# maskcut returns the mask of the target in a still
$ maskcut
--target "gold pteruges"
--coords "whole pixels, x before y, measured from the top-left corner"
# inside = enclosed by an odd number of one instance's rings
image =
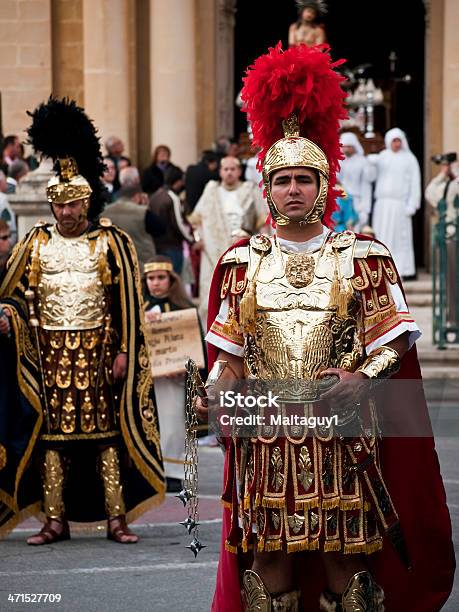
[[[323,151],[313,142],[306,138],[300,136],[298,117],[292,113],[282,124],[284,137],[273,144],[268,151],[263,162],[263,181],[271,214],[278,225],[286,225],[290,222],[289,218],[279,212],[271,196],[270,175],[275,171],[283,168],[298,167],[304,167],[311,168],[317,171],[319,176],[319,191],[313,207],[305,216],[301,222],[308,223],[313,223],[321,219],[324,212],[328,191],[329,167],[327,159]]]
[[[80,199],[89,198],[92,192],[92,190],[87,180],[80,174],[75,160],[71,157],[58,159],[60,166],[60,173],[50,179],[47,185],[47,198],[49,203],[56,203],[63,204]]]

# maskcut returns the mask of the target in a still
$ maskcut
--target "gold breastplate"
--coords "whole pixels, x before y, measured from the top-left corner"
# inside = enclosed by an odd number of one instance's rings
[[[334,269],[331,251],[322,249],[313,253],[290,254],[281,251],[274,242],[271,252],[262,259],[256,281],[257,318],[255,335],[246,337],[245,364],[250,376],[266,380],[307,380],[316,379],[320,371],[330,367],[340,367],[353,371],[361,357],[362,349],[358,337],[355,314],[358,309],[352,289],[346,292],[348,316],[338,317],[336,306],[330,305]],[[343,259],[341,267],[350,269]]]
[[[51,236],[47,243],[41,245],[39,253],[40,277],[37,289],[40,324],[44,329],[55,330],[80,330],[93,329],[103,324],[106,307],[105,294],[99,271],[99,258],[106,255],[108,248],[106,237],[101,234],[96,240],[95,246],[90,244],[86,234],[76,238],[63,238],[53,226],[50,231]]]

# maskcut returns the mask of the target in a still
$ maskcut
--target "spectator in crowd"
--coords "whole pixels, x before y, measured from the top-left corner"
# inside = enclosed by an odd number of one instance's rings
[[[199,283],[199,296],[200,300],[199,313],[204,324],[207,319],[207,302],[213,271],[221,254],[241,237],[253,234],[264,224],[268,210],[260,189],[251,182],[240,182],[241,166],[239,159],[232,157],[226,157],[221,160],[219,175],[221,179],[220,183],[212,180],[208,182],[200,199],[189,219],[195,231],[195,236],[198,241],[194,248],[201,251],[201,261]]]
[[[439,171],[437,175],[431,179],[425,190],[425,197],[429,204],[433,209],[432,213],[437,216],[437,209],[439,201],[445,197],[445,190],[447,186],[446,195],[447,208],[446,211],[446,219],[448,223],[456,220],[456,211],[454,204],[456,196],[459,196],[459,161],[449,163],[442,163]]]
[[[247,159],[246,164],[245,176],[245,180],[251,181],[259,187],[262,180],[262,176],[261,172],[257,169],[258,159],[258,154],[259,148],[255,151],[252,150],[253,154]]]
[[[134,166],[128,166],[120,170],[119,177],[120,186],[122,190],[128,187],[140,187],[140,176],[138,168]]]
[[[105,170],[102,179],[107,191],[108,204],[114,201],[116,195],[114,189],[114,183],[116,176],[116,167],[114,161],[109,157],[105,157],[104,160],[105,166]]]
[[[129,235],[135,246],[140,266],[142,272],[144,263],[153,257],[156,252],[153,239],[160,235],[165,229],[164,225],[156,215],[146,209],[145,196],[141,188],[137,169],[133,167],[123,168],[120,174],[122,185],[116,201],[105,208],[104,216],[108,218],[117,226]],[[136,173],[131,171],[137,171],[137,182],[134,181]]]
[[[421,179],[419,163],[416,158],[410,150],[405,133],[400,128],[393,128],[386,133],[385,138],[386,149],[376,155],[369,156],[370,161],[376,164],[376,175],[375,200],[372,223],[377,239],[383,242],[391,252],[399,273],[405,279],[414,277],[416,273],[413,242],[412,217],[419,208],[421,199]]]
[[[181,275],[183,266],[183,241],[185,240],[191,244],[193,241],[193,236],[190,228],[185,221],[183,217],[182,205],[179,196],[184,187],[184,175],[182,170],[175,166],[170,166],[165,173],[165,184],[159,188],[150,196],[150,200],[148,208],[159,217],[165,227],[165,232],[160,236],[155,239],[156,250],[159,254],[167,256],[171,259],[175,273]]]
[[[21,159],[17,159],[8,167],[7,188],[7,193],[10,194],[15,193],[18,185],[21,179],[29,173],[29,168],[26,162]]]
[[[454,203],[457,196],[459,199],[459,161],[449,163],[443,163],[439,172],[428,184],[425,191],[425,197],[430,207],[432,217],[434,221],[438,221],[438,205],[441,199],[446,198],[446,222],[449,223],[455,222],[457,213]],[[455,289],[457,284],[456,271],[456,244],[455,240],[449,239],[447,242],[447,297],[446,302],[447,310],[446,315],[447,323],[453,327],[457,326],[456,315],[456,300]],[[447,236],[453,236],[451,225],[447,230]]]
[[[131,162],[129,158],[123,155],[124,149],[124,143],[119,137],[111,136],[106,140],[105,145],[107,152],[107,157],[111,158],[115,166],[116,172],[115,178],[113,182],[115,192],[119,190],[120,186],[119,179],[119,172],[124,168],[131,165]]]
[[[341,184],[337,183],[335,187],[337,191],[341,191],[341,195],[336,198],[336,208],[331,217],[331,220],[333,224],[333,230],[337,232],[342,232],[346,230],[354,230],[359,218],[355,209],[352,196],[347,193],[346,192]]]
[[[20,152],[18,159],[22,160],[26,162],[28,167],[28,170],[32,171],[39,167],[39,162],[36,156],[31,153],[30,154],[26,156],[26,151],[24,146],[21,142],[19,146]]]
[[[5,175],[3,171],[0,171],[0,219],[4,221],[8,224],[11,234],[11,243],[15,244],[17,240],[17,233],[16,220],[15,215],[13,211],[6,195],[7,188],[7,184]]]
[[[239,155],[240,149],[238,142],[235,139],[231,139],[230,142],[227,154],[227,156],[232,157],[234,157],[239,159]]]
[[[2,155],[3,159],[3,163],[8,167],[20,156],[20,144],[18,136],[14,135],[9,135],[4,138]]]
[[[167,492],[179,492],[182,488],[182,482],[184,474],[185,420],[184,407],[184,397],[185,377],[183,373],[173,375],[155,376],[155,392],[161,435],[161,446],[166,476]],[[179,275],[174,271],[171,259],[162,255],[158,255],[145,265],[144,282],[144,290],[145,318],[147,322],[161,322],[162,313],[194,308],[187,295]],[[200,333],[197,322],[196,332]]]
[[[225,135],[220,135],[216,140],[213,146],[214,151],[217,156],[219,161],[224,157],[228,155],[228,153],[231,144],[231,140]]]
[[[11,239],[11,234],[9,226],[7,222],[0,218],[0,278],[2,274],[11,251],[12,246]]]
[[[340,170],[337,177],[347,195],[352,199],[354,209],[358,216],[358,218],[355,229],[359,231],[368,224],[372,201],[372,183],[375,179],[375,169],[365,156],[363,148],[356,134],[352,132],[343,132],[340,137],[341,146],[345,159],[340,161]]]
[[[153,152],[151,165],[146,168],[142,176],[142,185],[143,189],[147,194],[151,195],[160,187],[164,185],[164,174],[167,168],[173,165],[170,160],[171,156],[171,149],[166,145],[158,145]]]
[[[194,209],[198,201],[202,194],[205,187],[209,180],[218,180],[218,165],[219,161],[216,153],[210,150],[203,151],[201,160],[197,164],[188,166],[185,178],[185,185],[187,212],[191,213]]]

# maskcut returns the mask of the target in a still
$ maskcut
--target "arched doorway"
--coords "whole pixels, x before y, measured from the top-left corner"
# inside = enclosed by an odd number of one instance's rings
[[[351,3],[340,0],[329,0],[325,24],[333,58],[346,58],[350,68],[366,63],[373,64],[369,74],[379,84],[387,85],[391,78],[389,55],[394,51],[397,57],[394,76],[399,77],[409,74],[411,78],[410,84],[400,81],[392,82],[394,94],[393,125],[388,124],[385,112],[380,117],[379,125],[381,132],[397,125],[406,131],[411,147],[423,168],[424,150],[424,68],[425,46],[425,9],[423,0],[387,0],[383,3],[371,3],[371,9],[368,0],[355,0]],[[286,48],[289,25],[295,20],[297,15],[294,1],[285,0],[278,4],[277,10],[267,9],[267,5],[259,0],[250,2],[238,0],[237,5],[235,33],[235,92],[241,91],[243,73],[256,57],[281,40]],[[416,255],[419,266],[423,260],[423,243],[422,210],[415,217]],[[236,108],[235,113],[235,134],[247,129],[244,116]]]

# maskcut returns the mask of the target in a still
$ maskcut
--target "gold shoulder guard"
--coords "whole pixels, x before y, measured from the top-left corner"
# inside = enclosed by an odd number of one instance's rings
[[[240,247],[236,247],[227,252],[224,256],[221,262],[222,265],[233,264],[248,264],[249,260],[249,246],[242,246]]]
[[[379,243],[372,240],[361,240],[357,239],[355,244],[354,253],[354,258],[359,259],[365,259],[371,256],[392,257],[390,251],[383,245]]]

